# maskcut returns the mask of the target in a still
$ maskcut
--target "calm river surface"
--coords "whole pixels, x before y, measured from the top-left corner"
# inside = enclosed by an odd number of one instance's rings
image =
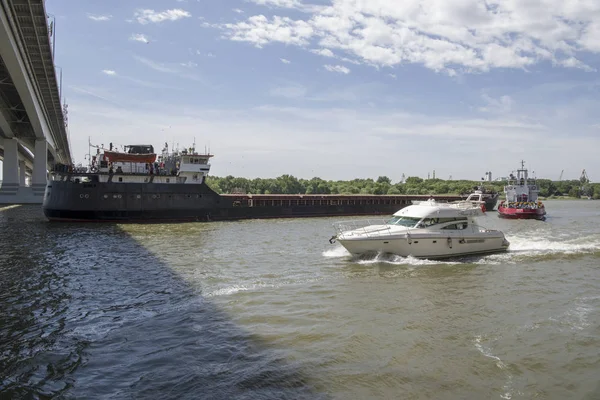
[[[45,222],[39,207],[26,206],[0,210],[0,398],[316,399],[600,399],[600,201],[547,201],[548,221],[501,221],[494,211],[481,219],[481,225],[504,230],[511,244],[510,253],[441,263],[396,257],[354,262],[338,244],[329,245],[334,219],[327,218],[160,225],[57,224]]]

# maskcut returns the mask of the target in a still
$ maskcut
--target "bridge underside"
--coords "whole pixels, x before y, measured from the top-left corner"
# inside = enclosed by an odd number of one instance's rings
[[[0,203],[41,203],[46,184],[48,164],[60,163],[71,164],[71,159],[68,136],[56,75],[50,39],[51,31],[48,26],[48,19],[43,0],[0,0],[0,154],[3,160],[3,175],[0,190]],[[30,181],[31,185],[26,187],[26,181]]]

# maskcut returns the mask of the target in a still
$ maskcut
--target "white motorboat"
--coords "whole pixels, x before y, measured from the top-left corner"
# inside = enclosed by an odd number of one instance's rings
[[[486,229],[476,224],[475,218],[484,215],[482,201],[462,201],[451,203],[439,203],[431,199],[426,201],[408,206],[398,211],[388,221],[359,220],[334,223],[337,234],[330,239],[331,244],[337,241],[354,256],[379,253],[388,253],[403,256],[410,256],[435,259],[469,255],[493,253],[507,251],[509,244],[502,231]]]

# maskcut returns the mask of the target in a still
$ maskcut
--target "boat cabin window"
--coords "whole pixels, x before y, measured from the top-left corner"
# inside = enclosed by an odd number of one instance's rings
[[[440,229],[455,230],[462,230],[467,228],[468,224],[467,220],[463,222],[449,225],[442,228]]]
[[[434,225],[441,224],[454,221],[467,221],[466,218],[458,218],[454,217],[448,218],[439,218],[435,217],[437,218],[424,218],[421,222],[420,220],[419,226],[420,228],[425,227],[433,226]]]
[[[408,227],[414,227],[420,220],[420,218],[403,216],[394,216],[386,222],[386,224],[391,225],[396,225]]]

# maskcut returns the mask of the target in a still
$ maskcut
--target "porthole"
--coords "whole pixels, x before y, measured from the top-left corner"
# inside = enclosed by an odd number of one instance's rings
[[[107,193],[106,195],[105,193],[103,197],[105,198],[103,199],[105,199],[109,198],[108,197]]]
[[[113,199],[116,199],[117,197],[117,195],[115,194],[113,194]]]
[[[89,198],[89,194],[85,194],[85,196],[84,196],[86,199]]]
[[[136,194],[136,198],[139,199],[141,198],[141,195],[138,194],[137,196]]]
[[[84,195],[82,194],[80,194],[80,198],[84,198]]]

